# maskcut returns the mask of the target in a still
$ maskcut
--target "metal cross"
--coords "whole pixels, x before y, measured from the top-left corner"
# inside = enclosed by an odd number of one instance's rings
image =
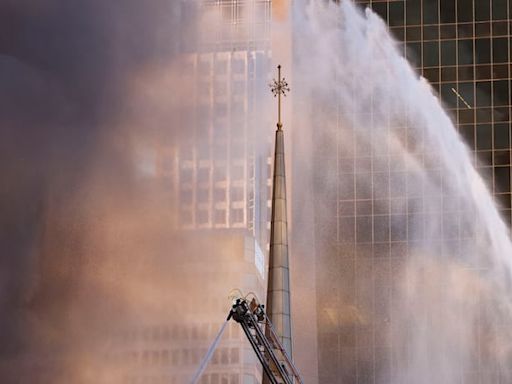
[[[281,118],[281,94],[286,97],[286,92],[291,91],[284,77],[281,80],[281,67],[282,66],[278,65],[278,79],[276,82],[275,78],[272,83],[269,84],[272,94],[273,92],[274,97],[278,96],[278,121],[277,125],[279,131],[282,127]]]

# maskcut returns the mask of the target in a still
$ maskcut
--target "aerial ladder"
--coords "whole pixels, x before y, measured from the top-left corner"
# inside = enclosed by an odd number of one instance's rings
[[[237,298],[234,303],[229,313],[227,320],[232,319],[239,323],[258,358],[263,367],[264,373],[268,378],[272,384],[304,384],[296,368],[286,352],[276,333],[272,324],[265,312],[264,305],[260,304],[253,298],[250,302],[245,298]]]

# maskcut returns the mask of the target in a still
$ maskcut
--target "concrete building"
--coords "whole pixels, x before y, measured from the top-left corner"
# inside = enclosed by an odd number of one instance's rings
[[[182,15],[193,15],[194,23],[181,50],[179,67],[191,96],[183,115],[183,133],[177,141],[156,143],[142,151],[149,154],[151,177],[162,185],[166,185],[173,222],[170,226],[185,246],[174,250],[172,258],[179,261],[179,265],[169,266],[171,275],[179,275],[183,283],[173,291],[180,291],[186,299],[185,307],[176,308],[179,318],[162,318],[159,323],[134,325],[119,333],[116,345],[110,353],[112,359],[122,361],[122,374],[129,383],[181,383],[189,381],[226,317],[230,306],[227,294],[235,288],[246,294],[253,291],[264,302],[267,282],[266,276],[271,166],[270,126],[261,129],[268,117],[262,118],[266,100],[271,101],[267,80],[271,66],[271,0],[205,0],[199,2],[181,1]],[[261,383],[261,367],[238,325],[232,322],[200,382],[210,384]]]

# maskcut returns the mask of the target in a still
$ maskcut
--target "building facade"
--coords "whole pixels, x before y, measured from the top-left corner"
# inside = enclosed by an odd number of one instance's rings
[[[393,35],[402,43],[404,55],[432,85],[450,113],[460,133],[472,151],[480,174],[486,177],[488,186],[495,198],[505,221],[510,225],[511,219],[511,165],[510,113],[511,101],[510,80],[512,75],[510,71],[510,20],[511,4],[504,0],[475,1],[467,0],[408,0],[404,1],[389,1],[357,2],[362,6],[369,6],[387,22]]]
[[[465,239],[472,237],[463,230],[464,207],[453,208],[446,214],[447,195],[439,212],[428,212],[425,194],[415,195],[414,183],[400,159],[391,153],[377,153],[355,139],[353,146],[326,145],[326,137],[316,134],[313,152],[314,174],[316,279],[318,342],[318,367],[319,383],[394,383],[423,382],[421,377],[411,377],[414,367],[415,346],[408,342],[400,346],[393,343],[401,339],[397,334],[412,335],[440,325],[432,318],[443,315],[432,307],[417,308],[428,320],[401,321],[395,311],[406,304],[401,303],[398,282],[402,280],[410,255],[416,252],[418,245],[426,242],[442,256],[458,258],[463,252]],[[384,19],[397,40],[400,51],[431,84],[470,149],[470,154],[479,173],[483,176],[504,220],[511,227],[511,109],[510,2],[498,0],[483,1],[443,0],[399,0],[395,1],[356,1],[361,8],[369,7]],[[436,342],[424,344],[425,359],[431,358],[432,371],[424,372],[418,363],[418,376],[442,379],[453,377],[459,383],[506,383],[510,374],[484,356],[485,320],[477,320],[477,348],[459,365],[458,361],[445,368],[455,373],[432,372],[443,366],[442,358],[427,357]],[[442,214],[443,228],[437,234],[427,233],[425,216]],[[332,177],[325,164],[336,168],[337,186],[329,191],[324,181]],[[461,262],[465,271],[486,269],[482,262]],[[350,141],[350,128],[338,126],[340,133],[336,140]],[[339,110],[322,110],[340,124]],[[324,94],[314,96],[321,106]],[[377,157],[386,159],[384,163],[375,161]],[[422,325],[412,329],[409,323]],[[437,337],[450,337],[441,333]]]
[[[184,110],[183,123],[190,130],[175,143],[157,143],[155,149],[155,174],[169,186],[169,200],[174,212],[175,228],[182,238],[195,238],[205,249],[195,249],[182,257],[176,272],[181,270],[188,275],[184,282],[198,282],[206,288],[200,295],[190,286],[189,301],[202,303],[199,307],[186,308],[187,321],[147,327],[152,334],[162,329],[171,336],[131,342],[133,358],[138,361],[131,376],[134,383],[165,382],[181,383],[189,381],[226,316],[229,303],[227,296],[235,287],[245,294],[252,292],[264,301],[266,286],[265,266],[268,237],[268,207],[270,196],[270,145],[265,151],[263,145],[268,144],[262,133],[262,94],[268,95],[266,86],[271,56],[271,0],[215,1],[205,0],[198,2],[182,1],[182,15],[194,20],[187,43],[181,47],[180,68],[190,87],[190,102]],[[230,326],[200,382],[206,384],[256,383],[261,381],[261,368],[237,323]],[[147,372],[141,375],[141,368]]]
[[[268,232],[270,193],[270,162],[271,146],[268,138],[272,128],[263,129],[266,104],[263,100],[271,101],[267,86],[271,56],[271,0],[205,0],[200,2],[180,1],[180,11],[184,19],[194,21],[182,40],[177,66],[184,83],[189,85],[189,99],[183,106],[179,120],[183,134],[176,140],[155,143],[144,151],[150,153],[150,175],[165,187],[172,213],[171,231],[176,232],[183,246],[174,250],[172,258],[179,262],[170,269],[182,283],[173,289],[186,297],[186,304],[175,311],[181,315],[175,318],[162,318],[159,323],[133,325],[118,335],[118,348],[113,349],[110,358],[132,363],[120,373],[129,383],[182,383],[190,380],[220,328],[230,308],[228,296],[231,290],[238,289],[244,294],[252,292],[261,300],[265,300]],[[200,382],[206,384],[256,383],[261,381],[261,367],[238,324],[231,323]]]

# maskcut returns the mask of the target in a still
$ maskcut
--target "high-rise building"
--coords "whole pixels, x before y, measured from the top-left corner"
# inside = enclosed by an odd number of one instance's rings
[[[510,112],[511,104],[510,39],[511,5],[505,0],[432,0],[388,1],[357,1],[363,6],[369,6],[386,21],[395,37],[403,43],[404,55],[433,86],[453,118],[458,129],[473,153],[475,162],[481,174],[487,178],[488,186],[495,198],[504,219],[509,225],[512,219],[511,204],[511,163]]]
[[[396,307],[396,283],[400,278],[409,253],[423,238],[412,228],[419,223],[415,220],[428,212],[421,211],[425,196],[408,195],[409,177],[402,164],[387,153],[383,169],[376,169],[375,153],[354,141],[354,147],[325,146],[325,137],[318,133],[314,138],[313,162],[315,166],[314,177],[314,227],[316,262],[316,287],[318,339],[318,367],[319,383],[393,383],[412,382],[399,369],[399,359],[407,360],[390,341],[391,332],[415,333],[423,330],[409,328],[397,331],[392,312]],[[506,223],[511,223],[511,77],[510,2],[499,0],[377,0],[356,2],[362,7],[370,7],[386,21],[396,39],[403,54],[430,83],[441,99],[471,151],[472,159],[480,174],[485,178]],[[470,369],[453,364],[449,369],[456,370],[459,383],[502,382],[506,376],[486,360],[479,347],[468,360],[473,363]],[[458,207],[443,217],[445,221],[444,232],[432,238],[432,248],[439,249],[439,254],[458,254],[465,244],[462,226],[455,218],[465,207]],[[326,190],[324,181],[330,177],[324,164],[336,164],[338,183],[336,190]],[[337,126],[345,143],[350,136],[342,136],[351,129]],[[333,202],[333,210],[325,211],[325,201]],[[321,111],[333,114],[333,121],[340,120],[337,111]],[[372,186],[380,178],[380,183],[388,187],[376,189]],[[319,101],[323,95],[319,94],[314,98]],[[483,267],[472,265],[467,269]]]
[[[178,383],[189,381],[226,316],[229,305],[228,295],[233,288],[245,294],[251,292],[264,301],[266,286],[266,251],[269,235],[268,231],[270,188],[270,125],[266,131],[262,129],[265,104],[262,100],[272,100],[267,85],[271,54],[271,0],[180,1],[180,12],[186,20],[193,20],[193,24],[182,29],[187,34],[180,39],[179,74],[187,85],[189,100],[183,103],[180,138],[173,141],[161,141],[142,151],[149,154],[151,175],[166,187],[172,209],[172,231],[177,231],[182,246],[172,251],[173,257],[180,262],[173,269],[173,274],[180,274],[179,291],[184,299],[176,309],[176,318],[129,327],[119,335],[119,349],[112,354],[126,356],[132,363],[124,374],[129,383],[167,382]],[[232,323],[199,382],[213,384],[258,383],[261,379],[261,368],[237,324]]]

